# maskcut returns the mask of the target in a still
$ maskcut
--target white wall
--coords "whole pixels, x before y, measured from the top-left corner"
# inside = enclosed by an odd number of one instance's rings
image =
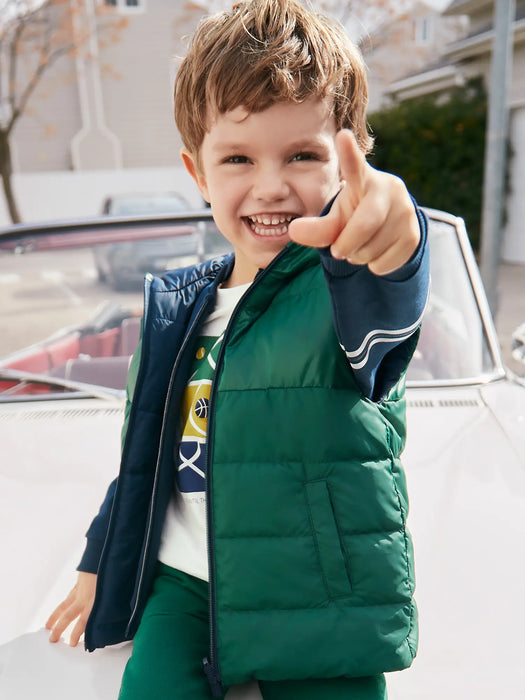
[[[74,172],[20,173],[13,175],[13,186],[23,222],[29,222],[97,216],[100,212],[105,196],[122,193],[142,193],[174,191],[186,197],[192,208],[203,208],[204,203],[193,181],[184,168],[135,169]],[[3,193],[0,188],[0,227],[11,224],[8,214]]]
[[[511,192],[506,204],[507,221],[504,233],[502,253],[503,260],[507,262],[525,263],[525,189],[524,185],[525,181],[525,106],[513,109],[510,116],[510,132],[513,154],[510,164],[510,172]]]

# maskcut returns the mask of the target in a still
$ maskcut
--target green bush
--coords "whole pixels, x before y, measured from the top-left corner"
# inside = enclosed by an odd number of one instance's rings
[[[434,96],[405,101],[369,116],[369,121],[375,140],[374,150],[369,159],[373,166],[400,176],[420,205],[444,210],[464,218],[474,250],[479,248],[487,102],[486,94],[481,79],[476,79],[461,88],[456,88],[450,92],[446,100]]]

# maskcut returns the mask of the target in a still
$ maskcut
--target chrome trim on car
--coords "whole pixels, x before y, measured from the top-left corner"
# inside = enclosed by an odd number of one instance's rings
[[[507,378],[507,371],[502,367],[493,373],[484,374],[474,377],[446,379],[424,380],[407,380],[406,385],[408,389],[423,389],[464,387],[473,387],[471,388],[481,387]]]
[[[125,399],[125,391],[117,389],[54,377],[45,374],[29,372],[13,368],[0,368],[0,382],[12,382],[47,385],[47,386],[61,388],[75,392],[79,392],[93,398],[99,398],[107,400],[121,399]],[[12,400],[13,396],[10,396],[7,389],[0,397],[0,402]],[[28,400],[27,395],[24,399]],[[33,394],[28,396],[32,398]]]
[[[193,224],[203,221],[214,221],[209,209],[205,209],[167,215],[127,216],[104,216],[63,221],[59,220],[46,222],[13,224],[7,227],[0,227],[0,248],[2,243],[25,236],[32,236],[36,239],[55,234],[60,235],[73,234],[77,237],[82,238],[82,234],[106,231],[130,230],[143,227],[147,224],[148,229],[154,232],[160,232],[177,224]],[[102,238],[100,242],[105,242]]]

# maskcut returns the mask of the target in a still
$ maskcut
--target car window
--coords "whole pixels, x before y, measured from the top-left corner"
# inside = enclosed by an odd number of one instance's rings
[[[419,343],[406,376],[409,381],[422,382],[465,380],[484,377],[494,371],[494,359],[490,351],[486,330],[461,248],[455,226],[447,222],[430,219],[430,251],[431,283],[430,294],[421,329]]]
[[[171,217],[146,224],[120,225],[106,219],[107,228],[71,226],[65,231],[51,226],[31,234],[0,242],[0,400],[33,399],[51,395],[93,394],[93,387],[104,387],[111,396],[124,390],[130,360],[139,340],[143,302],[143,280],[146,273],[161,275],[171,269],[185,267],[231,251],[231,246],[218,232],[212,220],[205,221],[193,216],[176,224]]]

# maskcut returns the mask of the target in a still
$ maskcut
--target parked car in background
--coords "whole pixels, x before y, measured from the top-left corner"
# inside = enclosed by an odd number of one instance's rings
[[[37,697],[58,700],[104,700],[117,696],[121,673],[130,652],[130,643],[86,654],[80,649],[48,644],[44,621],[73,583],[87,527],[118,467],[126,372],[139,335],[143,296],[138,289],[115,290],[99,283],[93,255],[95,246],[140,245],[140,259],[147,257],[158,241],[176,243],[213,224],[208,212],[181,212],[150,217],[103,217],[95,221],[11,227],[0,232],[0,546],[5,574],[0,579],[2,622],[0,626],[0,696],[15,700]],[[429,209],[432,288],[419,343],[407,377],[408,442],[404,458],[411,504],[408,522],[416,550],[416,598],[420,612],[420,650],[411,670],[388,675],[389,700],[495,700],[521,700],[525,686],[524,644],[525,610],[523,603],[525,513],[525,385],[503,366],[493,323],[462,219]],[[256,683],[228,691],[227,700],[261,698]],[[185,262],[186,252],[172,260]]]
[[[116,290],[130,288],[140,288],[145,273],[160,274],[169,269],[187,266],[204,259],[232,250],[230,244],[219,234],[213,221],[207,222],[198,221],[184,231],[179,231],[176,237],[166,236],[149,239],[110,243],[96,246],[93,250],[98,278],[101,282],[107,282]],[[124,194],[107,197],[103,203],[102,214],[113,217],[164,217],[186,211],[190,208],[186,199],[177,193],[166,193]]]
[[[190,207],[186,199],[181,195],[175,192],[168,192],[166,193],[132,193],[109,196],[104,200],[101,213],[105,215],[118,217],[135,216],[148,216],[160,214],[169,214],[183,211],[187,211]]]

